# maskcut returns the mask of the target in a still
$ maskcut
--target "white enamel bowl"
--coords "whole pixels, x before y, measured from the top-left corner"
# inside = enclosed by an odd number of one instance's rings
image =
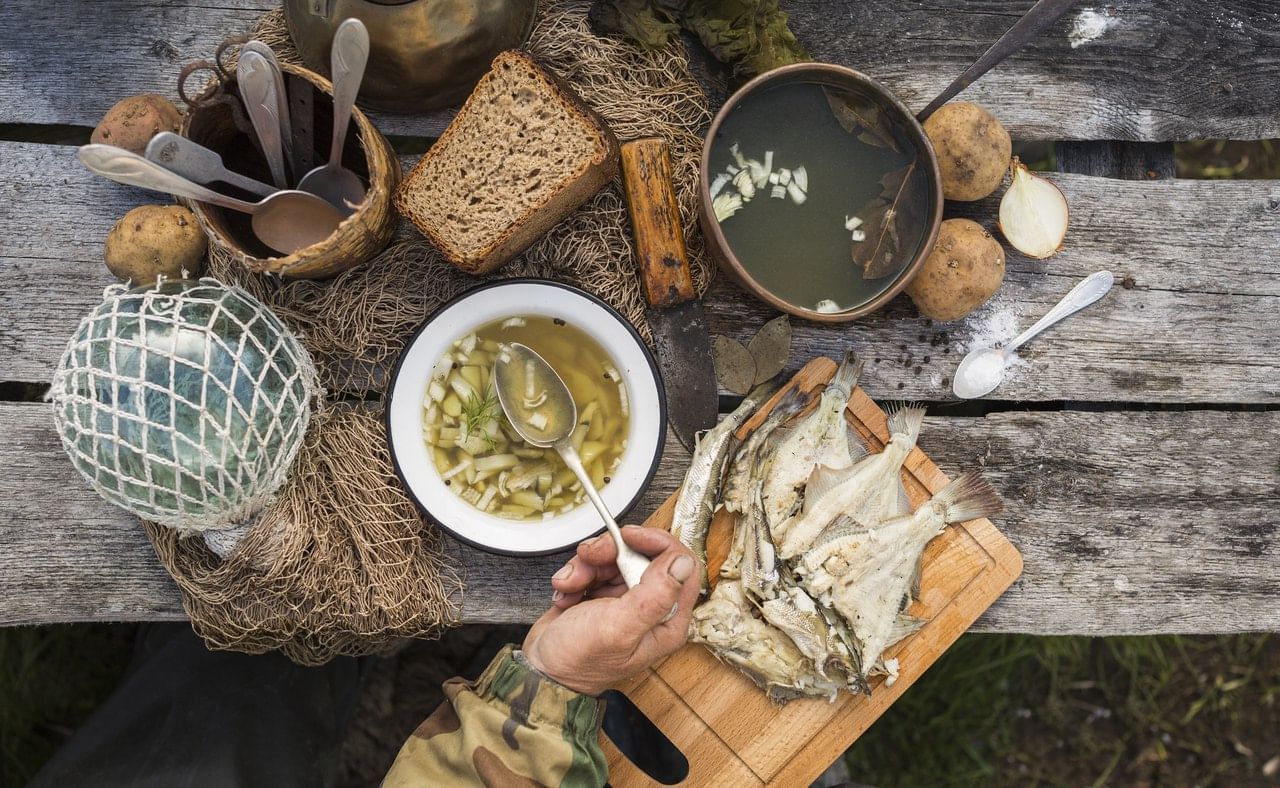
[[[489,323],[514,316],[534,315],[562,319],[593,337],[610,356],[621,373],[630,405],[627,444],[618,467],[601,494],[610,511],[619,519],[637,503],[656,472],[661,457],[666,428],[666,402],[656,364],[640,337],[623,317],[598,298],[572,287],[542,280],[515,279],[478,287],[441,306],[416,332],[401,355],[392,376],[386,415],[392,462],[411,496],[430,519],[464,542],[492,552],[516,555],[539,555],[561,551],[603,530],[603,522],[589,502],[547,520],[519,522],[482,512],[458,497],[440,478],[423,439],[423,401],[433,365],[457,339]]]

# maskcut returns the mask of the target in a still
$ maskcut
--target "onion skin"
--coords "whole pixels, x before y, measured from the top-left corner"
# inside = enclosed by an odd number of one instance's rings
[[[1012,180],[1001,200],[997,226],[1012,247],[1028,257],[1035,259],[1048,259],[1061,249],[1069,223],[1069,208],[1065,196],[1056,184],[1035,174],[1014,156],[1010,168]]]

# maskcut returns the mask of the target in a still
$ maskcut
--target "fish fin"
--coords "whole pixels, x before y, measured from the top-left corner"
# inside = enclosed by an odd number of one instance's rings
[[[892,440],[897,440],[899,435],[903,436],[909,445],[914,445],[917,440],[925,414],[925,408],[919,405],[909,404],[900,404],[891,408],[888,418],[888,427]]]
[[[992,486],[977,471],[969,471],[957,478],[932,499],[943,506],[945,521],[949,523],[966,521],[990,516],[1002,511],[1002,504],[998,495]]]
[[[846,515],[840,515],[819,532],[805,549],[806,553],[820,549],[834,541],[859,533],[866,532],[867,526]]]
[[[897,494],[898,492],[897,503],[897,514],[910,514],[912,511],[912,506],[904,484],[899,476]]]
[[[916,632],[926,623],[924,619],[901,612],[895,619],[890,630],[886,646],[892,645]]]
[[[865,361],[857,357],[853,350],[847,350],[843,360],[834,376],[828,385],[830,387],[835,387],[844,392],[846,398],[852,393],[863,370]]]
[[[824,465],[819,465],[811,472],[805,485],[804,501],[802,511],[806,513],[812,509],[816,502],[847,479],[850,469],[834,469]]]
[[[850,425],[846,424],[846,436],[849,449],[849,455],[850,465],[856,464],[867,457],[869,455],[869,451],[860,434]]]
[[[911,579],[909,600],[914,599],[918,599],[920,595],[924,553],[922,551],[916,562]]]

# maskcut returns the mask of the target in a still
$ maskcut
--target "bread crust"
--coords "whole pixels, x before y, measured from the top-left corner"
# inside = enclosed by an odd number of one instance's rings
[[[528,55],[518,50],[510,50],[498,54],[492,62],[491,68],[462,106],[455,120],[403,180],[395,194],[395,205],[451,263],[469,274],[480,275],[492,272],[525,250],[590,198],[618,174],[619,142],[603,119],[595,112],[564,82],[547,71]],[[474,102],[486,100],[485,91],[496,70],[508,62],[526,68],[542,81],[553,99],[582,120],[598,138],[597,152],[592,158],[584,160],[577,172],[543,203],[533,206],[511,221],[507,227],[477,253],[467,255],[449,245],[437,230],[434,218],[419,215],[414,209],[411,198],[416,188],[430,188],[427,172],[435,158],[450,155],[452,146],[467,144],[453,141],[459,126],[457,121],[472,109]]]

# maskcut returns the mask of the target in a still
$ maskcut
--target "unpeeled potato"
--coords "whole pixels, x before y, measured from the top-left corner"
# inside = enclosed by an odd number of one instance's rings
[[[1001,286],[1005,269],[1005,255],[999,242],[976,222],[966,219],[950,219],[941,223],[937,240],[923,266],[905,289],[923,316],[943,322],[955,320],[967,316],[988,300]]]
[[[150,139],[161,131],[177,132],[182,118],[181,113],[168,99],[156,94],[142,94],[121,100],[109,109],[91,135],[91,142],[113,145],[142,155]]]
[[[924,122],[923,127],[935,150],[940,170],[944,197],[949,200],[972,201],[987,197],[998,188],[1009,165],[1012,153],[1010,136],[997,119],[985,109],[973,103],[957,102],[944,105]]]
[[[200,275],[207,249],[207,240],[193,213],[185,207],[174,205],[146,205],[130,210],[108,233],[104,249],[104,260],[108,269],[121,280],[131,281],[136,285],[152,285],[161,277],[168,279],[194,278]]]

